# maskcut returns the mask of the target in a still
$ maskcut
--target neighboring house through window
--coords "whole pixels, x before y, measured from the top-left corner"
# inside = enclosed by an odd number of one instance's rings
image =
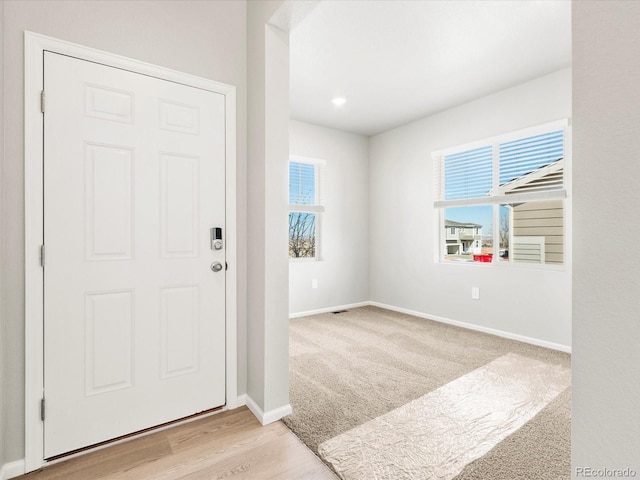
[[[325,208],[321,203],[321,184],[320,180],[323,161],[297,157],[291,157],[289,164],[289,257],[293,259],[319,259],[319,237],[320,217]]]
[[[466,255],[472,253],[481,253],[481,243],[482,239],[481,226],[471,223],[463,223],[445,219],[444,225],[448,232],[446,238],[446,255]]]
[[[565,136],[568,122],[565,120],[434,153],[436,197],[435,206],[439,216],[440,234],[438,259],[443,261],[475,262],[501,264],[518,263],[560,265],[565,262],[566,248],[566,183],[567,169]]]

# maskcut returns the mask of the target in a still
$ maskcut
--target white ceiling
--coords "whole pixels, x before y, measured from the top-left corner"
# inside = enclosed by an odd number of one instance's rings
[[[324,0],[291,32],[291,118],[370,136],[569,66],[571,61],[570,1],[560,0],[473,1],[395,0]],[[337,96],[346,97],[346,104],[338,109],[330,101]]]

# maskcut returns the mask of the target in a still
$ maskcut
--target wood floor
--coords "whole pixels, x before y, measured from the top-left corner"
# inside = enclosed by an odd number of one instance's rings
[[[254,480],[273,479],[336,480],[334,474],[280,421],[263,427],[245,406],[234,410],[215,415],[97,451],[50,466],[17,478],[21,480],[148,480],[179,480],[249,479]]]

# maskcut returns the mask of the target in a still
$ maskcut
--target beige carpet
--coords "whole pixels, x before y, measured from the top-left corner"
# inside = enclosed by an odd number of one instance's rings
[[[363,307],[339,314],[324,314],[291,320],[291,403],[295,412],[283,420],[316,454],[320,444],[418,398],[510,352],[554,365],[570,367],[570,355],[372,307]],[[498,444],[484,456],[468,464],[455,479],[504,479],[562,479],[570,477],[570,394],[568,388],[521,428]]]

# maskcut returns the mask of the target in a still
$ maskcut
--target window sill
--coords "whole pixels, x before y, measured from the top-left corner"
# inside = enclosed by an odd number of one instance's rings
[[[317,258],[289,258],[289,262],[292,263],[316,263],[321,262],[324,260]]]
[[[567,263],[560,265],[533,264],[509,262],[503,262],[489,263],[470,261],[455,261],[437,260],[433,263],[440,265],[465,266],[469,266],[473,268],[494,268],[506,270],[512,269],[523,270],[547,271],[562,272],[568,272]]]

